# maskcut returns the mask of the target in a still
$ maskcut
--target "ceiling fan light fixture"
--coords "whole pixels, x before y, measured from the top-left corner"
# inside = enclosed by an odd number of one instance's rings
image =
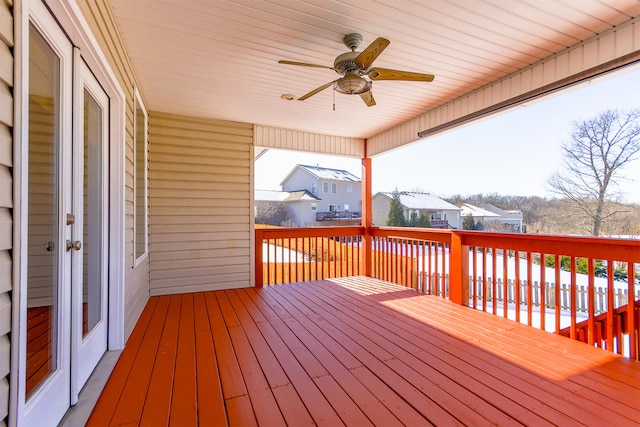
[[[356,74],[347,74],[346,76],[338,80],[335,85],[335,90],[341,93],[348,94],[359,94],[364,93],[370,90],[372,86],[372,82],[365,79]]]

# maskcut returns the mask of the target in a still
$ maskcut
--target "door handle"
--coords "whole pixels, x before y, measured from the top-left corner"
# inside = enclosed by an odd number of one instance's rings
[[[66,242],[66,251],[69,251],[73,249],[77,250],[81,250],[82,246],[82,242],[78,240],[74,241],[68,240]]]

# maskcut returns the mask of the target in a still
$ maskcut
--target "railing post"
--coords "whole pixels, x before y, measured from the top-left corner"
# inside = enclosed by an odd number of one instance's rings
[[[470,247],[462,244],[461,235],[452,231],[449,252],[450,278],[449,299],[455,303],[466,306],[469,306],[469,251]]]
[[[367,141],[365,139],[365,153],[362,162],[362,210],[361,215],[364,232],[362,237],[361,256],[360,262],[362,267],[360,273],[368,277],[372,277],[372,240],[370,230],[372,223],[372,186],[371,181],[372,173],[371,169],[372,165],[372,160],[366,156],[366,145]]]
[[[255,258],[254,262],[255,266],[255,285],[256,287],[264,285],[263,272],[263,229],[255,229],[255,240],[254,244],[255,250]]]

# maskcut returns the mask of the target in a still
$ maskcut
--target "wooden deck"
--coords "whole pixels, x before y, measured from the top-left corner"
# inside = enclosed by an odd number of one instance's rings
[[[91,416],[88,425],[291,425],[363,426],[426,425],[637,425],[640,421],[640,364],[570,339],[554,335],[455,304],[438,297],[417,294],[409,289],[370,278],[357,277],[281,285],[151,298],[127,344]]]

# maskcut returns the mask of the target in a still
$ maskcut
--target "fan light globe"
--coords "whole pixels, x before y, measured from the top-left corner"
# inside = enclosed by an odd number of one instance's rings
[[[336,90],[341,93],[348,94],[359,94],[364,93],[370,90],[373,83],[361,77],[356,74],[347,74],[346,76],[340,79],[336,83],[335,91]]]

